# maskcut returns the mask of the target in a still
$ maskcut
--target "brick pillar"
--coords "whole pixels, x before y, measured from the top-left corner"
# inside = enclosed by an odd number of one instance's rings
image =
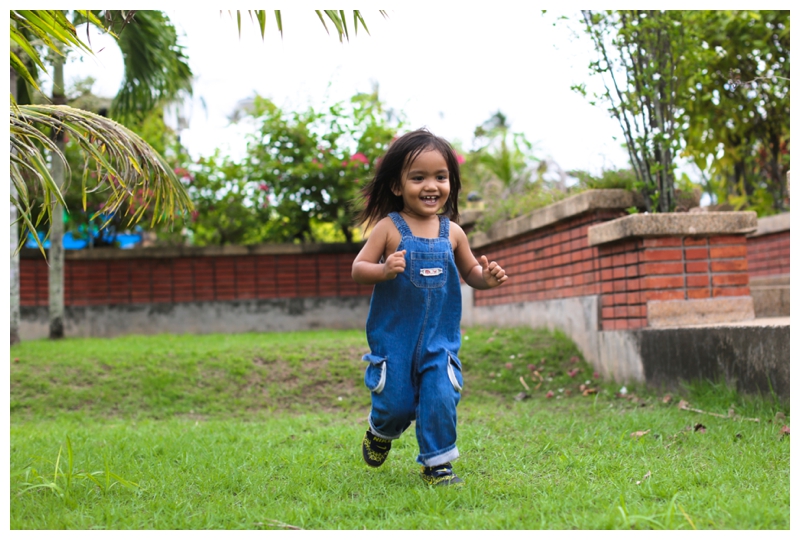
[[[684,326],[689,325],[740,321],[754,318],[753,301],[749,287],[746,233],[751,231],[755,216],[743,224],[738,213],[729,214],[709,223],[687,214],[663,214],[631,216],[590,228],[589,243],[597,246],[600,266],[601,330],[625,330],[649,327]]]

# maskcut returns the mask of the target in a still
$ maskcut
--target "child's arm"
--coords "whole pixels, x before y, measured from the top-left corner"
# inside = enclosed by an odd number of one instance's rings
[[[381,220],[374,228],[365,244],[355,259],[352,266],[352,277],[357,283],[365,285],[373,285],[377,283],[393,279],[405,269],[405,250],[394,252],[387,256],[383,263],[379,262],[385,251],[389,242],[390,226],[385,220]]]
[[[460,273],[467,284],[476,289],[487,289],[499,286],[509,278],[501,266],[494,261],[489,262],[486,256],[481,256],[480,262],[476,259],[471,250],[466,235],[461,227],[451,222],[451,229],[455,243],[454,252],[455,261]]]

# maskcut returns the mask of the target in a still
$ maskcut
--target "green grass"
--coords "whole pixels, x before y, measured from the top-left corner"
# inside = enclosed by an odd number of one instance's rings
[[[465,485],[451,488],[429,488],[419,480],[413,429],[395,443],[386,465],[372,470],[361,461],[359,446],[370,405],[360,357],[367,349],[363,333],[354,331],[192,336],[163,336],[28,342],[11,349],[10,526],[14,529],[418,529],[789,529],[789,438],[779,432],[789,421],[788,404],[742,396],[724,386],[707,383],[687,385],[666,404],[662,393],[628,385],[629,394],[617,398],[618,384],[600,382],[564,335],[526,329],[467,329],[460,356],[464,365],[465,389],[459,412],[459,446],[462,456],[454,464]],[[737,416],[724,418],[677,408],[678,399],[687,399],[693,408],[724,415],[732,406]]]

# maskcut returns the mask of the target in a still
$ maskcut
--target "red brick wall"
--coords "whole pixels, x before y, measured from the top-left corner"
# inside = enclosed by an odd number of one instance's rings
[[[751,237],[747,239],[747,257],[750,276],[756,277],[790,274],[790,231],[786,230],[775,233]]]
[[[316,253],[312,254],[291,254],[177,257],[173,258],[83,259],[66,259],[64,276],[65,306],[144,303],[168,303],[202,301],[295,297],[362,296],[371,294],[373,287],[356,284],[351,277],[351,267],[356,253]],[[42,258],[21,258],[20,263],[20,300],[22,306],[46,306],[48,302],[48,267]]]
[[[748,250],[744,236],[636,238],[593,247],[587,243],[587,230],[590,226],[619,217],[622,213],[605,211],[578,216],[478,251],[499,262],[512,279],[504,287],[483,291],[475,291],[473,304],[477,307],[527,301],[537,301],[588,295],[600,295],[601,325],[602,330],[618,330],[647,327],[647,300],[679,300],[749,295]]]
[[[587,231],[590,226],[605,222],[627,214],[623,211],[604,211],[592,212],[571,218],[500,243],[476,250],[476,256],[484,255],[498,262],[508,273],[510,281],[504,286],[488,290],[475,290],[474,303],[475,307],[526,301],[535,301],[598,294],[598,248],[588,246]]]
[[[601,330],[630,329],[643,327],[647,325],[646,297],[642,272],[645,261],[644,240],[639,238],[599,246],[599,277]]]
[[[647,326],[647,300],[686,300],[727,296],[745,296],[750,295],[746,240],[742,234],[710,237],[682,237],[638,238],[599,246],[599,253],[602,330],[634,329]]]

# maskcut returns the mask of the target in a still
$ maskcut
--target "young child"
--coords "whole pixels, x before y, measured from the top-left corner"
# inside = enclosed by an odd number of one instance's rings
[[[503,269],[483,256],[479,262],[472,253],[465,233],[458,225],[458,196],[461,186],[459,167],[454,150],[448,142],[423,128],[406,134],[394,141],[380,163],[374,177],[364,188],[365,207],[357,221],[375,226],[352,265],[352,277],[358,284],[375,285],[365,330],[371,352],[362,358],[368,362],[364,382],[371,392],[372,404],[368,429],[362,442],[362,454],[368,466],[379,467],[386,461],[393,440],[399,438],[415,419],[422,479],[429,485],[448,485],[463,481],[453,473],[450,462],[459,456],[456,444],[456,410],[463,384],[460,362],[457,355],[460,347],[461,293],[459,273],[467,284],[477,289],[497,287],[509,279]]]

